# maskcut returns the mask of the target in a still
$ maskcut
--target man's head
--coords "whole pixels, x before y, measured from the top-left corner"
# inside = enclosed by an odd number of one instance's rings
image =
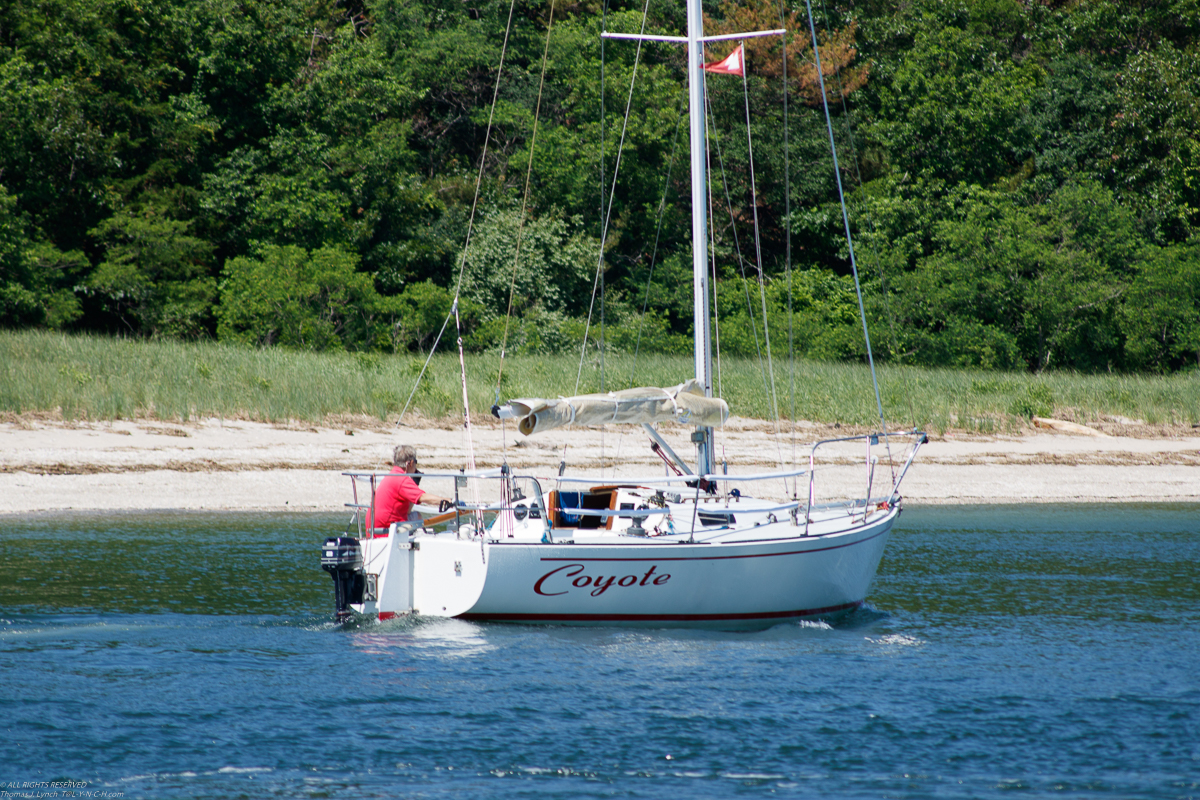
[[[410,471],[416,467],[417,459],[415,448],[409,445],[399,445],[394,448],[393,455],[393,465],[403,467],[406,471]]]

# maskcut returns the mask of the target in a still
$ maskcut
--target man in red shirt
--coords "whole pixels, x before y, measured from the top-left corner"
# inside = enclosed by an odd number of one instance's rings
[[[453,505],[453,500],[424,492],[408,474],[416,471],[417,461],[415,449],[408,445],[399,445],[394,449],[392,474],[382,479],[375,491],[374,507],[368,517],[368,529],[387,528],[394,522],[408,522],[413,504],[437,504],[440,510],[445,510]]]

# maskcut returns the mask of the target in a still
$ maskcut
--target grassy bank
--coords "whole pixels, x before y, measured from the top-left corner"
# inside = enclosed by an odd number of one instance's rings
[[[175,420],[209,417],[318,421],[337,414],[363,414],[395,420],[415,384],[424,359],[413,356],[387,356],[258,350],[209,343],[147,342],[82,335],[0,331],[0,414],[52,413],[68,419],[108,419],[146,417]],[[890,426],[918,425],[934,431],[960,429],[987,433],[1019,429],[1030,415],[1053,416],[1086,423],[1121,417],[1143,420],[1148,425],[1190,425],[1200,422],[1200,375],[1194,372],[1169,377],[1009,373],[882,366],[879,383]],[[860,425],[878,424],[868,368],[851,364],[800,362],[775,364],[775,384],[780,416],[821,422]],[[509,357],[505,363],[500,397],[558,396],[575,392],[578,356]],[[736,415],[768,419],[774,416],[763,373],[756,361],[724,359],[720,366],[721,393]],[[690,357],[641,356],[635,366],[630,356],[609,356],[605,364],[605,389],[680,382],[691,375]],[[412,408],[428,418],[460,413],[461,389],[457,354],[436,355],[412,402]],[[485,412],[496,399],[498,356],[491,354],[467,358],[468,394],[473,411]],[[599,361],[591,357],[584,365],[579,391],[600,389]]]

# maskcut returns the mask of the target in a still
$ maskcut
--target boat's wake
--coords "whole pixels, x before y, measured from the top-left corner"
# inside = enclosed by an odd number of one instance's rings
[[[832,627],[841,630],[855,630],[873,626],[890,618],[890,613],[872,607],[865,603],[831,621]]]

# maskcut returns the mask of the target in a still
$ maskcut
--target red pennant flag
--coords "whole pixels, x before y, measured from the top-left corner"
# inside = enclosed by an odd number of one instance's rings
[[[708,72],[744,76],[744,45],[741,45],[724,59],[718,62],[712,62],[703,64],[703,69]]]

